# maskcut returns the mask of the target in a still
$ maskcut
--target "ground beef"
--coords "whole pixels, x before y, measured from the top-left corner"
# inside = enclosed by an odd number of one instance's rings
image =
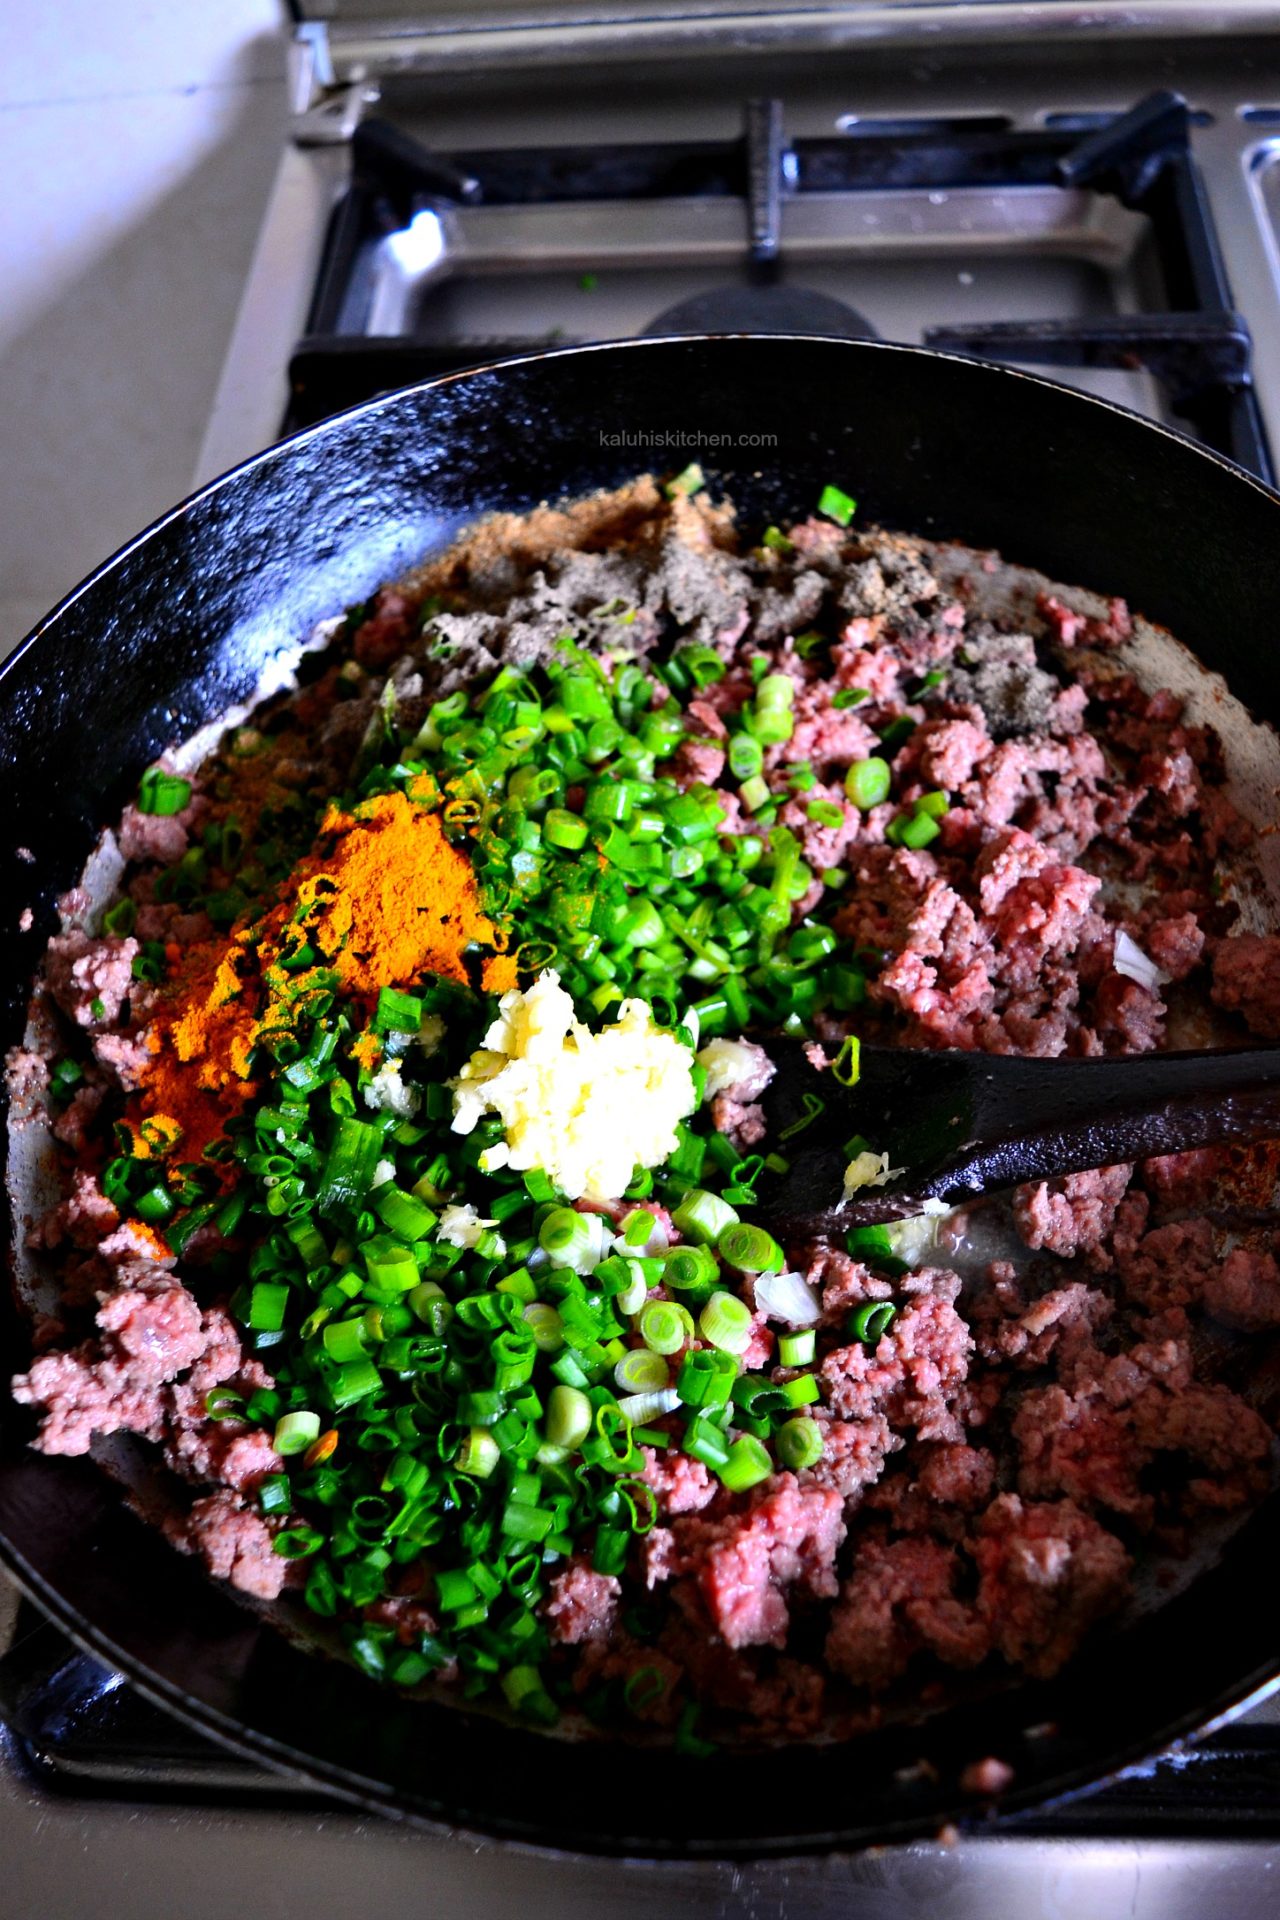
[[[845,1532],[841,1498],[830,1488],[799,1484],[793,1474],[774,1475],[760,1499],[746,1511],[717,1522],[691,1518],[674,1522],[670,1529],[655,1528],[646,1541],[650,1585],[673,1574],[696,1573],[699,1593],[718,1634],[730,1648],[764,1644],[785,1646],[790,1618],[787,1598],[793,1591],[818,1598],[836,1592],[833,1562]]]
[[[1222,1264],[1209,1273],[1204,1285],[1203,1298],[1207,1310],[1220,1322],[1244,1332],[1258,1332],[1280,1326],[1280,1268],[1271,1252],[1239,1247],[1228,1254]]]
[[[589,1639],[608,1639],[617,1616],[621,1585],[616,1577],[595,1572],[587,1560],[573,1559],[565,1570],[554,1577],[544,1611],[552,1641],[564,1644],[578,1644]]]
[[[1127,1599],[1130,1559],[1122,1544],[1069,1499],[1045,1504],[1025,1503],[1013,1494],[1000,1495],[983,1516],[972,1549],[979,1573],[978,1610],[999,1653],[1037,1677],[1050,1677],[1071,1657],[1084,1631]]]
[[[198,1554],[212,1577],[226,1581],[246,1595],[265,1600],[277,1599],[284,1585],[290,1562],[273,1552],[271,1531],[267,1523],[233,1492],[224,1489],[195,1501],[180,1531],[169,1529],[175,1542]]]
[[[956,1549],[919,1536],[890,1541],[871,1535],[862,1540],[851,1577],[842,1585],[825,1644],[827,1664],[856,1685],[881,1690],[900,1675],[917,1652],[928,1649],[951,1667],[975,1666],[989,1653],[992,1637],[989,1627],[955,1594],[961,1567]]]
[[[83,1151],[90,1145],[101,1108],[109,1090],[106,1076],[98,1073],[91,1065],[85,1082],[77,1088],[68,1104],[54,1122],[53,1130],[55,1138],[63,1145],[78,1153]]]
[[[657,1497],[659,1513],[665,1517],[700,1511],[715,1498],[719,1485],[703,1464],[676,1448],[660,1449],[645,1447],[642,1451],[645,1461],[643,1477]]]
[[[1205,935],[1194,913],[1189,913],[1153,920],[1146,929],[1141,943],[1151,960],[1174,982],[1183,980],[1199,965],[1205,946]]]
[[[1214,1230],[1209,1220],[1199,1217],[1169,1223],[1147,1232],[1130,1251],[1118,1251],[1117,1263],[1121,1284],[1129,1298],[1140,1306],[1156,1311],[1192,1304],[1203,1297],[1207,1281],[1218,1265]]]
[[[1272,935],[1239,934],[1221,941],[1214,952],[1212,998],[1223,1008],[1240,1014],[1252,1031],[1267,1039],[1280,1039],[1280,937]]]
[[[36,1446],[45,1453],[84,1454],[94,1436],[129,1430],[159,1439],[163,1425],[163,1401],[160,1389],[190,1367],[205,1348],[201,1309],[183,1286],[160,1266],[140,1266],[121,1270],[119,1287],[104,1298],[95,1317],[102,1336],[69,1352],[44,1354],[12,1385],[16,1399],[44,1411]]]
[[[711,741],[692,739],[683,742],[665,771],[684,788],[700,784],[713,785],[718,781],[725,768],[726,758],[724,750]]]
[[[1100,1255],[1131,1177],[1132,1166],[1122,1165],[1068,1175],[1052,1182],[1040,1182],[1019,1188],[1014,1195],[1014,1216],[1021,1239],[1033,1251],[1046,1250],[1067,1259],[1079,1254]]]
[[[1026,1306],[1019,1297],[1008,1301],[1009,1316],[981,1327],[978,1345],[986,1358],[1013,1361],[1021,1368],[1044,1366],[1056,1349],[1063,1348],[1075,1354],[1082,1346],[1091,1351],[1094,1330],[1111,1318],[1113,1303],[1109,1297],[1078,1280],[1048,1291]]]
[[[188,849],[191,829],[197,824],[205,805],[194,785],[192,797],[186,807],[171,815],[144,814],[134,804],[125,808],[117,835],[120,850],[126,861],[172,865],[181,859]],[[144,933],[145,938],[156,937]]]
[[[87,1250],[94,1249],[118,1225],[119,1215],[113,1203],[103,1194],[95,1174],[82,1168],[76,1168],[71,1175],[70,1190],[41,1220],[28,1237],[28,1246],[54,1249],[65,1242]]]
[[[1012,1422],[1013,1435],[1021,1450],[1018,1489],[1029,1498],[1047,1498],[1063,1493],[1085,1505],[1098,1506],[1149,1527],[1154,1515],[1154,1502],[1141,1486],[1139,1475],[1148,1458],[1135,1450],[1130,1420],[1092,1394],[1076,1398],[1060,1386],[1046,1386],[1026,1394]]]
[[[987,1757],[965,1767],[960,1775],[959,1784],[963,1792],[990,1797],[1000,1795],[1012,1784],[1015,1777],[1014,1770],[1006,1763],[994,1757]]]
[[[763,1108],[758,1103],[758,1097],[772,1081],[776,1068],[765,1049],[751,1042],[734,1041],[732,1060],[718,1060],[708,1080],[713,1122],[718,1131],[726,1135],[741,1152],[747,1152],[765,1137],[766,1126]]]
[[[852,1512],[864,1491],[878,1482],[888,1456],[901,1449],[904,1443],[902,1437],[894,1433],[883,1414],[873,1414],[866,1418],[846,1421],[828,1417],[822,1418],[823,1452],[817,1463],[801,1475],[802,1483],[832,1490],[846,1502],[847,1510]]]
[[[911,745],[922,785],[928,789],[956,790],[973,777],[975,767],[991,753],[993,744],[984,727],[967,720],[938,720],[926,722],[916,730]]]
[[[134,1091],[140,1084],[149,1059],[149,1053],[144,1040],[137,1036],[125,1033],[96,1034],[93,1043],[95,1059],[114,1076],[126,1091]]]
[[[809,1247],[802,1256],[800,1268],[809,1286],[819,1293],[825,1322],[831,1324],[843,1323],[850,1309],[870,1299],[891,1299],[893,1291],[892,1283],[883,1273],[877,1274],[865,1264],[842,1250],[824,1243],[818,1243]]]
[[[171,1431],[164,1450],[167,1463],[184,1478],[197,1482],[222,1484],[236,1491],[252,1492],[265,1475],[282,1471],[285,1463],[273,1446],[271,1436],[261,1430],[244,1431],[231,1422],[210,1422],[203,1413],[203,1395],[184,1395],[180,1412],[175,1418],[173,1393],[168,1397]]]
[[[1182,1153],[1149,1158],[1141,1163],[1141,1178],[1154,1197],[1168,1207],[1201,1207],[1208,1201],[1229,1162],[1229,1149],[1216,1147],[1189,1150]]]
[[[1000,560],[814,518],[790,530],[790,552],[741,542],[727,507],[674,497],[649,478],[569,508],[492,518],[405,586],[379,591],[314,676],[272,704],[243,767],[223,757],[178,817],[127,812],[118,832],[136,924],[129,940],[100,935],[88,892],[73,889],[46,962],[33,1043],[10,1062],[17,1124],[51,1123],[66,1182],[29,1244],[56,1267],[63,1298],[15,1392],[42,1415],[39,1447],[83,1453],[96,1433],[146,1434],[201,1497],[170,1529],[220,1579],[273,1598],[290,1573],[254,1498],[263,1476],[283,1470],[268,1427],[207,1417],[207,1392],[272,1387],[223,1303],[198,1304],[158,1233],[118,1216],[99,1180],[124,1095],[137,1087],[160,990],[132,977],[139,941],[179,950],[212,932],[163,872],[229,816],[283,833],[364,770],[389,714],[408,743],[440,696],[495,668],[541,663],[567,630],[590,649],[633,652],[658,708],[669,649],[691,641],[714,648],[725,670],[684,704],[685,738],[659,774],[714,795],[723,816],[709,862],[775,823],[796,838],[809,874],[791,916],[831,925],[868,980],[853,1018],[826,1004],[813,1019],[817,1067],[829,1066],[851,1025],[868,1040],[1043,1055],[1136,1052],[1165,1044],[1166,1002],[1115,969],[1122,928],[1169,981],[1180,1034],[1207,958],[1219,1007],[1280,1038],[1280,937],[1235,932],[1216,868],[1251,832],[1226,795],[1223,745],[1166,690],[1149,694],[1103,655],[1132,633],[1124,604],[1004,579]],[[1021,1189],[1012,1217],[1035,1261],[1023,1273],[1002,1262],[964,1287],[948,1270],[872,1267],[824,1241],[784,1249],[817,1295],[818,1461],[736,1496],[677,1443],[644,1448],[642,1473],[657,1514],[621,1578],[597,1573],[584,1553],[548,1568],[546,1668],[589,1702],[626,1693],[638,1718],[668,1730],[693,1698],[763,1738],[803,1738],[883,1711],[865,1699],[912,1671],[938,1697],[926,1663],[962,1670],[994,1653],[1037,1674],[1053,1673],[1088,1629],[1127,1597],[1129,1540],[1187,1549],[1196,1516],[1240,1512],[1265,1490],[1269,1431],[1249,1406],[1211,1376],[1216,1352],[1241,1347],[1204,1318],[1249,1336],[1280,1324],[1280,1266],[1259,1229],[1235,1247],[1206,1214],[1241,1154],[1204,1150],[1084,1173]],[[748,810],[727,770],[727,748],[765,670],[792,684],[792,735],[764,748],[774,814]],[[713,1120],[740,1154],[764,1143],[768,1054],[745,1042],[738,1077],[710,1087]],[[434,1633],[430,1556],[391,1569],[386,1593],[362,1611],[406,1647]],[[208,1227],[183,1246],[182,1268],[213,1290],[243,1257]],[[746,1279],[752,1328],[742,1367],[778,1383],[794,1378]],[[844,792],[849,765],[880,752],[893,763],[893,798],[863,813]],[[916,800],[940,791],[950,803],[928,848],[894,844]],[[851,1309],[892,1299],[898,1315],[873,1349],[850,1337]],[[49,1104],[49,1067],[70,1052],[86,1073],[70,1101]],[[964,1772],[967,1791],[1000,1792],[1009,1769],[991,1757]],[[767,859],[738,900],[751,938]],[[795,978],[826,990],[827,966],[803,963]],[[674,1238],[669,1216],[655,1206],[655,1252]],[[582,1204],[618,1223],[629,1203]],[[650,1593],[627,1590],[642,1565]]]
[[[52,938],[45,954],[45,977],[54,1000],[69,1019],[81,1027],[100,1029],[114,1025],[120,1019],[123,1003],[133,983],[132,964],[139,951],[136,939],[107,937],[95,939],[76,928]]]
[[[1092,1028],[1095,1044],[1090,1050],[1109,1053],[1150,1051],[1161,1045],[1164,1037],[1165,1005],[1159,995],[1113,970],[1105,975],[1095,993],[1092,1009]]]
[[[138,1378],[127,1364],[103,1358],[95,1342],[90,1341],[75,1349],[44,1354],[35,1360],[28,1373],[14,1377],[11,1390],[17,1402],[43,1410],[37,1448],[48,1454],[80,1455],[88,1452],[93,1437],[127,1430],[158,1440],[164,1429],[163,1399],[157,1382]]]
[[[1268,1484],[1272,1437],[1266,1422],[1225,1386],[1190,1383],[1174,1393],[1151,1387],[1135,1400],[1132,1411],[1133,1436],[1138,1446],[1152,1452],[1182,1456],[1185,1469],[1200,1468],[1188,1481],[1181,1505],[1184,1513],[1200,1510],[1232,1512],[1249,1506],[1261,1498]]]
[[[882,1411],[895,1429],[914,1428],[922,1439],[952,1440],[962,1437],[949,1403],[966,1377],[973,1342],[968,1327],[944,1293],[929,1293],[914,1299],[894,1321],[873,1350],[859,1342],[832,1350],[823,1360],[821,1374],[832,1410],[843,1419],[867,1419]]]

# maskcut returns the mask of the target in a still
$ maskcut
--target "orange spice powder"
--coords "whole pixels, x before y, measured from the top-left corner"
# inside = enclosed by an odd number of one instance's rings
[[[290,1007],[311,990],[333,988],[371,1007],[382,987],[407,987],[427,973],[465,984],[467,949],[488,949],[480,974],[486,991],[501,992],[516,984],[515,959],[497,950],[502,938],[481,908],[474,875],[466,854],[445,839],[438,814],[418,809],[399,792],[375,796],[349,814],[332,807],[322,822],[317,850],[296,865],[273,908],[258,923],[186,949],[177,975],[164,990],[150,1036],[151,1061],[143,1073],[139,1117],[166,1118],[182,1129],[178,1149],[183,1160],[194,1160],[258,1091],[250,1075],[251,1054],[264,1035],[288,1025]],[[304,945],[311,948],[310,964],[296,964]]]

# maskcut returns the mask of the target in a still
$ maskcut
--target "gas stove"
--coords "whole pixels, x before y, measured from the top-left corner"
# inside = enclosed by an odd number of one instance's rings
[[[294,44],[294,117],[194,479],[202,482],[289,431],[410,380],[549,345],[650,333],[753,330],[883,337],[1017,362],[1182,428],[1270,480],[1280,459],[1280,4],[932,4],[562,5],[452,13],[426,0],[407,18],[362,0],[303,6]],[[261,1911],[358,1917],[395,1906],[460,1917],[488,1909],[668,1915],[677,1905],[723,1914],[1009,1916],[1203,1913],[1238,1920],[1272,1911],[1271,1875],[1280,1867],[1280,1715],[1274,1701],[1072,1804],[931,1844],[821,1861],[690,1868],[576,1861],[387,1826],[227,1753],[165,1715],[23,1607],[6,1622],[0,1602],[0,1845],[15,1911],[78,1914],[127,1900],[131,1920]],[[59,1847],[57,1873],[43,1871],[35,1840]]]

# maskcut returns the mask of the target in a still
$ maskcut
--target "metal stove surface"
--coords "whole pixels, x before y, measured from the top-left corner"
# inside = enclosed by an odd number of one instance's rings
[[[460,50],[464,35],[444,43],[397,36],[394,58],[374,72],[369,39],[335,37],[326,49],[322,90],[313,60],[300,79],[300,141],[285,154],[196,476],[207,478],[278,435],[289,401],[285,371],[314,314],[312,294],[330,214],[349,177],[353,125],[372,114],[436,153],[604,144],[735,141],[747,99],[779,99],[787,139],[862,138],[887,125],[1087,129],[1161,87],[1184,92],[1194,112],[1193,150],[1208,196],[1233,300],[1251,331],[1254,379],[1273,445],[1280,445],[1280,70],[1280,8],[1256,5],[1259,39],[1194,37],[1193,11],[1173,4],[1138,10],[1147,24],[1171,23],[1167,40],[1091,33],[1084,8],[1079,34],[1047,47],[1033,36],[1037,18],[1065,10],[1033,5],[1014,9],[1030,37],[978,49],[934,27],[895,44],[867,41],[802,53],[781,44],[762,54],[728,29],[713,54],[661,62],[651,54],[624,69],[566,56],[560,68],[485,64]],[[736,198],[628,202],[607,196],[574,205],[456,205],[391,235],[363,259],[339,306],[335,331],[451,348],[481,360],[500,342],[553,343],[641,333],[672,303],[750,278],[746,210]],[[858,308],[884,339],[919,343],[932,329],[1044,318],[1089,321],[1150,311],[1165,304],[1148,223],[1109,198],[1029,186],[781,197],[779,284],[809,288]],[[1173,419],[1145,372],[1053,368],[1052,375],[1154,416]],[[945,10],[905,8],[904,21]],[[1098,22],[1126,10],[1095,9]]]
[[[1280,1713],[1274,1700],[1202,1744],[1040,1822],[858,1856],[759,1865],[686,1867],[577,1859],[394,1826],[316,1798],[304,1783],[269,1779],[171,1723],[99,1671],[76,1718],[77,1740],[24,1741],[0,1726],[0,1915],[148,1920],[407,1915],[660,1919],[678,1910],[747,1918],[1025,1920],[1047,1917],[1250,1920],[1280,1910]],[[1124,8],[1018,5],[1000,44],[973,39],[993,7],[816,7],[798,17],[754,7],[749,31],[710,8],[667,58],[652,20],[549,34],[533,23],[485,33],[337,28],[328,41],[307,28],[300,51],[297,138],[285,151],[195,480],[203,481],[277,437],[288,399],[285,369],[308,322],[328,221],[349,174],[348,140],[357,117],[371,109],[434,149],[733,138],[746,98],[780,97],[791,136],[845,134],[883,118],[1001,119],[1025,129],[1119,113],[1158,86],[1181,89],[1197,113],[1194,140],[1235,300],[1253,335],[1253,369],[1273,449],[1280,448],[1280,41],[1280,8],[1167,5]],[[987,194],[862,203],[862,236],[825,258],[784,209],[782,276],[851,302],[889,339],[919,340],[927,327],[1055,316],[1089,320],[1158,305],[1148,234],[1119,207]],[[512,337],[598,338],[641,331],[664,306],[740,273],[733,207],[703,225],[714,259],[699,257],[696,213],[639,259],[606,217],[568,234],[549,220],[522,239],[503,208],[455,225],[448,284],[402,247],[381,257],[360,326],[475,345]],[[1144,372],[1058,374],[1155,415],[1164,402]],[[13,1605],[0,1589],[0,1651],[13,1632]]]

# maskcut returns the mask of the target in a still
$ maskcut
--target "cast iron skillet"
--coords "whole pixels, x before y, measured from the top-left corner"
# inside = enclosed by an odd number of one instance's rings
[[[5,799],[4,1045],[17,1037],[29,978],[54,922],[53,897],[73,881],[98,830],[117,815],[147,758],[248,694],[273,651],[399,572],[459,524],[489,510],[621,481],[647,464],[682,465],[689,452],[610,443],[608,435],[681,431],[727,437],[698,451],[730,484],[747,522],[807,510],[827,479],[858,492],[863,519],[988,546],[1065,580],[1116,593],[1181,637],[1261,715],[1280,716],[1274,659],[1280,602],[1280,497],[1220,459],[1129,414],[1027,376],[908,348],[799,338],[720,337],[646,341],[558,352],[445,379],[377,400],[279,446],[210,486],[116,556],[54,611],[0,673],[0,773]],[[619,1745],[590,1754],[459,1712],[402,1702],[341,1665],[302,1654],[133,1518],[92,1464],[45,1459],[27,1450],[31,1422],[0,1393],[0,1560],[73,1637],[207,1733],[385,1811],[560,1848],[685,1857],[778,1854],[907,1838],[974,1811],[956,1783],[966,1761],[996,1753],[1017,1770],[1005,1809],[1028,1809],[1085,1786],[1238,1709],[1280,1677],[1271,1502],[1233,1541],[1222,1563],[1153,1616],[1084,1650],[1055,1682],[1021,1685],[913,1728],[884,1729],[845,1748],[795,1748],[783,1758],[660,1759]],[[5,1349],[10,1367],[26,1360],[26,1332],[12,1320]],[[28,902],[36,920],[22,938],[8,930]],[[898,1776],[923,1754],[937,1772]]]

